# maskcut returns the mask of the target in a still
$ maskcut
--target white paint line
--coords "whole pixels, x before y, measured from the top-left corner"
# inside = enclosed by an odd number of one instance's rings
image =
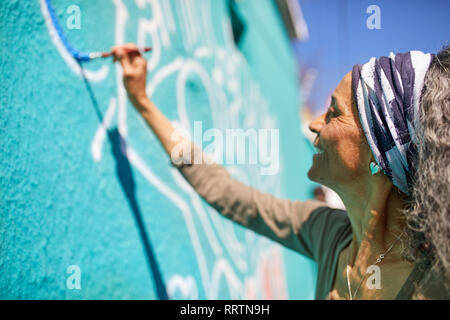
[[[129,160],[143,176],[149,182],[154,186],[176,206],[179,208],[183,215],[193,247],[196,257],[205,291],[210,287],[208,270],[206,261],[198,235],[195,226],[191,212],[186,202],[177,194],[159,179],[150,168],[148,168],[144,162],[134,150],[129,146],[127,146],[127,157]]]
[[[175,292],[180,291],[182,296],[186,299],[197,300],[198,298],[198,292],[195,280],[191,275],[184,277],[178,274],[174,274],[169,280],[167,286],[167,292],[170,298],[175,297]]]
[[[73,56],[69,53],[64,45],[61,40],[56,30],[53,25],[51,17],[45,0],[40,0],[40,4],[42,15],[43,15],[48,32],[53,43],[57,49],[60,55],[66,63],[70,69],[80,77],[84,74],[86,78],[90,81],[95,82],[100,82],[104,80],[108,76],[109,72],[109,66],[103,65],[98,71],[94,71],[83,68],[83,72],[80,67],[80,66]]]
[[[93,140],[91,144],[91,153],[93,158],[95,162],[99,162],[102,157],[102,148],[106,135],[107,128],[109,127],[116,109],[116,99],[111,97],[110,101],[109,106],[104,117],[102,122],[99,126],[96,132]]]

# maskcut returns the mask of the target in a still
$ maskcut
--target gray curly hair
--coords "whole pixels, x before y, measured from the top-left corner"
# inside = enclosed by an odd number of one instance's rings
[[[450,223],[449,219],[450,173],[450,46],[446,45],[435,57],[431,63],[425,77],[424,86],[421,97],[421,106],[417,131],[418,135],[418,142],[412,146],[416,155],[412,173],[412,183],[410,183],[406,209],[404,213],[406,217],[409,243],[405,253],[409,261],[424,262],[431,264],[431,273],[437,274],[440,279],[445,281],[445,288],[448,293],[450,276],[449,237]]]

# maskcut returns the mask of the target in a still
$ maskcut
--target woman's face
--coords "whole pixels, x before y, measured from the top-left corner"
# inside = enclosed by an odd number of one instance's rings
[[[313,162],[307,176],[312,180],[332,188],[336,191],[343,186],[361,183],[370,171],[369,164],[372,158],[371,152],[359,123],[359,119],[356,107],[352,100],[351,79],[351,71],[342,80],[333,93],[330,105],[327,112],[312,121],[309,126],[310,130],[318,134],[314,142],[315,148],[321,150],[313,156]]]

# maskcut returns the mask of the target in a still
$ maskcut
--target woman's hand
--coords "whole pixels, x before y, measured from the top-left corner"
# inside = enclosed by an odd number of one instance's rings
[[[153,131],[159,140],[169,156],[172,156],[172,150],[178,143],[189,144],[191,142],[179,135],[174,135],[175,130],[171,123],[151,101],[146,94],[146,85],[147,63],[145,59],[141,54],[137,46],[133,44],[127,44],[125,45],[117,46],[112,49],[114,60],[121,63],[123,70],[123,80],[129,98],[142,117]]]
[[[145,59],[141,54],[138,48],[135,44],[127,44],[113,47],[112,52],[114,57],[114,61],[118,61],[121,63],[123,70],[123,82],[130,100],[138,111],[141,111],[148,99],[146,92],[147,61]]]

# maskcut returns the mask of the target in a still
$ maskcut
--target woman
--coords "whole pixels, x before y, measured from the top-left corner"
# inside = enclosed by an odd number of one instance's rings
[[[318,264],[317,299],[378,299],[449,298],[448,218],[450,121],[450,48],[445,48],[436,56],[415,51],[371,60],[363,65],[357,65],[344,77],[335,90],[328,111],[310,124],[310,129],[317,134],[314,144],[318,150],[308,174],[310,179],[327,186],[339,194],[347,210],[330,209],[321,201],[290,201],[260,192],[233,179],[223,167],[210,161],[194,164],[189,159],[198,149],[185,138],[172,139],[176,132],[168,120],[148,98],[145,92],[146,74],[146,62],[133,44],[113,48],[114,57],[122,64],[125,88],[131,101],[158,138],[175,165],[198,193],[223,215],[249,228],[315,260]],[[192,152],[181,151],[180,142]]]

